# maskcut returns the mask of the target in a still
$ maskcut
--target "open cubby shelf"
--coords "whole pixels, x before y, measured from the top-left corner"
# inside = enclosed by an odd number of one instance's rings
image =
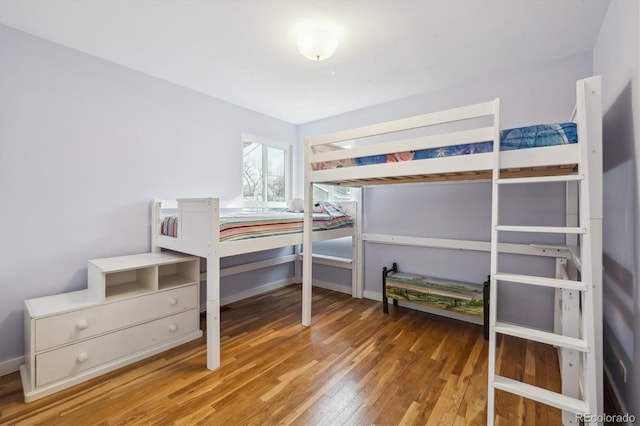
[[[162,252],[160,253],[146,253],[138,255],[98,259],[89,261],[89,289],[95,294],[99,301],[105,301],[192,284],[199,282],[199,258],[171,252]]]

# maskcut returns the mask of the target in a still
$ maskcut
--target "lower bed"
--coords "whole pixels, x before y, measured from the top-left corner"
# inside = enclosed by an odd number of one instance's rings
[[[214,370],[220,366],[220,259],[225,257],[303,244],[303,225],[305,214],[301,213],[285,212],[274,214],[247,214],[221,215],[219,198],[188,198],[172,200],[154,200],[152,210],[152,236],[151,247],[152,251],[170,250],[206,258],[207,369]],[[357,203],[352,201],[335,203],[321,202],[315,207],[314,231],[310,233],[314,242],[346,237],[356,238],[356,229],[358,209]],[[353,243],[352,262],[358,257],[357,244]],[[260,223],[264,232],[256,230]],[[352,282],[356,282],[354,273]],[[266,232],[269,227],[275,228]]]
[[[220,234],[220,242],[233,241],[302,233],[303,229],[304,213],[300,212],[278,211],[276,212],[245,212],[220,214],[219,218]],[[318,211],[313,213],[313,230],[318,231],[353,227],[353,219],[346,210],[333,203],[316,203]],[[163,217],[161,227],[161,235],[178,238],[180,226],[180,217],[177,213]]]

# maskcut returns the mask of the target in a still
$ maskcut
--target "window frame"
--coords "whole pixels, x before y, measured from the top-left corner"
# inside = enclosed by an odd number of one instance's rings
[[[336,185],[322,184],[314,184],[313,187],[314,201],[328,201],[332,202],[341,201],[354,201],[356,196],[354,191],[352,187],[345,186],[341,187]],[[327,200],[320,200],[319,197],[316,197],[316,191],[324,191],[327,195]],[[338,194],[337,188],[344,188],[347,196],[343,196],[342,194]]]
[[[247,133],[242,133],[241,142],[240,147],[242,151],[242,166],[243,170],[242,179],[242,203],[244,208],[283,208],[287,206],[287,202],[291,199],[293,176],[292,178],[292,146],[286,143]],[[244,180],[244,146],[246,142],[260,144],[262,147],[262,187],[263,201],[251,201],[245,200],[244,189],[245,189]],[[285,188],[284,195],[284,201],[264,201],[267,195],[268,175],[268,156],[266,155],[268,148],[280,149],[284,151],[284,184]]]

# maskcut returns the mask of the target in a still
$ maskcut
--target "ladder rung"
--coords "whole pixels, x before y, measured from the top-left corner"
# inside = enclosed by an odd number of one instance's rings
[[[501,184],[519,184],[534,183],[557,182],[577,181],[585,179],[583,174],[578,174],[576,175],[568,175],[546,176],[533,177],[513,178],[501,178],[496,180],[496,183]]]
[[[567,411],[578,414],[591,413],[588,404],[584,401],[561,394],[504,377],[500,376],[495,376],[493,382],[494,388],[498,389],[546,404]]]
[[[580,291],[588,291],[588,287],[583,282],[579,281],[567,280],[552,278],[524,275],[505,273],[496,273],[495,276],[496,280],[527,284],[534,285]]]
[[[497,231],[525,232],[544,233],[552,233],[575,234],[582,234],[586,233],[586,229],[579,227],[562,227],[540,226],[521,226],[501,225],[497,225],[496,228]]]
[[[497,322],[494,328],[495,332],[551,345],[564,348],[576,350],[582,352],[589,352],[590,349],[585,341],[577,338],[559,335],[554,333],[525,327],[510,323],[504,322]]]

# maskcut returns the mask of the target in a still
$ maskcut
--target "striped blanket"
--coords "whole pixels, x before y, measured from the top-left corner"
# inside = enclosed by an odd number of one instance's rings
[[[298,233],[302,232],[304,216],[303,213],[281,212],[276,213],[244,214],[229,216],[220,216],[220,241],[229,241],[270,236]],[[333,217],[329,214],[325,213],[313,213],[313,230],[327,230],[348,227],[352,227],[352,219],[348,216],[343,216]]]
[[[254,238],[300,233],[303,229],[304,213],[274,212],[272,213],[238,213],[220,216],[220,241],[231,241]],[[313,214],[313,230],[328,230],[349,227],[353,227],[353,221],[351,217],[344,214],[340,215],[325,212]],[[179,219],[177,215],[163,217],[161,229],[162,235],[177,237],[179,230]]]

